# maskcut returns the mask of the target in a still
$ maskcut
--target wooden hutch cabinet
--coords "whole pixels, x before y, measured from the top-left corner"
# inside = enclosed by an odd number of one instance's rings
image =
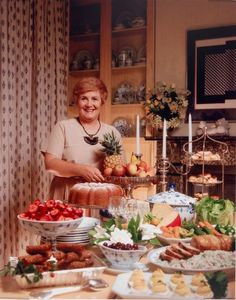
[[[129,160],[129,155],[135,151],[135,125],[136,115],[139,114],[141,122],[141,146],[144,159],[151,165],[155,165],[156,144],[151,141],[144,140],[145,130],[144,118],[145,114],[143,103],[146,97],[146,91],[150,90],[154,85],[154,26],[155,0],[70,0],[70,32],[69,55],[68,102],[68,116],[72,117],[77,114],[75,102],[73,98],[73,88],[78,79],[87,76],[94,76],[98,77],[104,81],[108,89],[109,94],[107,103],[104,106],[101,115],[101,120],[107,123],[112,124],[122,133],[124,145],[127,153],[127,160]]]

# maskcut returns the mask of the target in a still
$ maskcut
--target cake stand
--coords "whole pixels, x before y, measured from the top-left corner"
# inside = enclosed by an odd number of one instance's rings
[[[122,177],[116,176],[110,176],[106,177],[106,182],[115,184],[120,185],[124,192],[125,197],[129,199],[132,199],[133,197],[133,190],[138,187],[144,186],[151,183],[156,184],[158,183],[157,176],[149,176],[149,175],[145,177],[134,177],[126,176]]]

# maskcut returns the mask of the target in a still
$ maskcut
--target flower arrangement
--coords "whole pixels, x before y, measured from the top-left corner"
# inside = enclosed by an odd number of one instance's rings
[[[150,224],[141,224],[141,220],[139,215],[135,218],[131,218],[126,226],[118,219],[113,218],[109,220],[102,225],[96,225],[95,228],[89,231],[89,234],[94,244],[98,244],[103,241],[110,241],[114,243],[121,243],[133,245],[135,243],[149,243],[156,246],[160,246],[161,245],[159,241],[156,236],[157,233],[160,233],[160,231],[157,227]]]
[[[146,112],[147,118],[153,127],[158,128],[162,128],[163,120],[166,119],[167,123],[167,128],[175,128],[179,126],[182,119],[184,119],[186,111],[188,105],[188,101],[187,97],[191,94],[188,90],[177,90],[175,84],[173,83],[168,86],[165,82],[159,81],[151,92],[149,97],[144,104]]]

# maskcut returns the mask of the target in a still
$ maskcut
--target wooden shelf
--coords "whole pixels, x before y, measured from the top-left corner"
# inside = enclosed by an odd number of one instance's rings
[[[112,36],[114,37],[122,35],[122,36],[127,35],[132,35],[137,33],[142,34],[147,30],[147,27],[145,26],[140,27],[142,26],[139,27],[127,28],[116,30],[112,30]]]
[[[112,68],[112,73],[113,71],[115,72],[131,70],[143,69],[146,68],[146,64],[139,64],[135,65],[122,67],[116,67]]]
[[[82,74],[82,76],[85,75],[85,76],[92,75],[96,76],[99,72],[99,70],[91,69],[87,69],[89,70],[81,70],[69,71],[69,75],[73,76],[74,77],[80,77]]]
[[[100,33],[96,32],[90,32],[92,33],[87,33],[75,35],[70,36],[70,41],[75,41],[88,40],[98,38],[100,37]]]

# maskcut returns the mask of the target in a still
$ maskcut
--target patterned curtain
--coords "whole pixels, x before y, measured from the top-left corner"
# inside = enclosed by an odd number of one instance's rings
[[[18,255],[25,250],[25,246],[32,243],[35,237],[20,227],[17,221],[17,214],[25,210],[31,200],[38,198],[46,200],[50,180],[49,175],[45,172],[42,157],[40,151],[40,146],[56,121],[66,117],[67,89],[68,24],[68,0],[0,0],[0,7],[0,129],[0,251],[0,268],[7,262],[10,255]]]

